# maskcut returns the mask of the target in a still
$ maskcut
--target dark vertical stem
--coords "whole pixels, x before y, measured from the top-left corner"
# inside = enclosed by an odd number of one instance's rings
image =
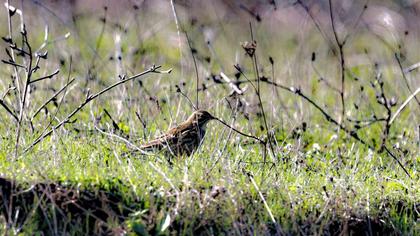
[[[30,84],[33,71],[32,66],[33,60],[32,49],[28,41],[26,29],[25,28],[23,33],[22,31],[23,42],[22,49],[24,50],[26,44],[28,51],[29,60],[26,66],[26,75],[25,84],[20,104],[20,108],[16,133],[15,152],[15,158],[18,158],[18,152],[20,139],[22,122],[24,116],[24,112],[27,99],[27,95]]]
[[[268,125],[264,108],[262,102],[260,91],[260,80],[258,64],[257,59],[255,52],[252,54],[252,58],[254,70],[257,82],[257,86],[256,90],[257,96],[263,119],[264,124],[267,134],[267,140],[272,153],[275,158],[276,158],[276,156],[272,142],[271,134],[270,134]],[[249,23],[252,42],[253,43],[255,42],[252,29],[252,25],[251,22]],[[264,163],[266,162],[265,157],[264,155]]]
[[[386,98],[384,89],[384,85],[382,81],[379,81],[378,80],[381,91],[381,97],[383,100],[383,105],[386,110],[387,114],[385,119],[385,126],[382,135],[381,145],[379,151],[379,152],[383,152],[384,148],[386,148],[386,142],[390,133],[391,123],[390,123],[392,115],[391,106],[389,103],[387,98]]]
[[[344,120],[345,114],[345,99],[344,101],[345,93],[345,63],[343,51],[343,47],[345,43],[346,42],[341,42],[338,38],[337,33],[334,22],[334,16],[332,8],[332,4],[331,0],[329,0],[329,4],[330,18],[332,28],[334,36],[334,38],[338,47],[339,52],[340,68],[341,83],[340,96],[342,107],[342,111],[341,115],[342,115],[340,123],[342,123],[345,119]]]
[[[394,56],[397,62],[401,73],[403,78],[406,85],[406,86],[411,94],[413,94],[413,92],[410,86],[407,78],[401,63],[399,56],[398,57],[397,53],[394,53]],[[420,102],[418,98],[415,95],[414,97],[418,105],[420,106]]]
[[[183,33],[185,33],[187,40],[190,51],[193,59],[195,71],[196,73],[196,105],[196,109],[199,109],[199,101],[198,97],[199,89],[199,78],[197,65],[196,60],[194,54],[194,52],[192,48],[190,39],[186,31]]]

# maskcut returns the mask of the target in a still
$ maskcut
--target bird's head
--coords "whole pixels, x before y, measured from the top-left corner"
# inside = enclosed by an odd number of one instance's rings
[[[215,119],[217,119],[208,112],[204,110],[199,110],[197,111],[196,111],[190,116],[188,120],[198,123],[200,126],[204,125],[209,121]]]

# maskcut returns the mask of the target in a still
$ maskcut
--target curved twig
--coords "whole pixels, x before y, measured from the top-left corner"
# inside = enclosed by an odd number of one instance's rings
[[[229,128],[238,133],[246,137],[254,139],[265,145],[266,145],[266,141],[263,140],[255,136],[246,134],[242,132],[231,126],[222,120],[216,117],[214,117],[216,121],[217,120],[218,121]]]
[[[158,71],[156,70],[162,67],[159,65],[157,66],[153,65],[152,67],[147,70],[140,73],[127,78],[121,80],[107,87],[95,94],[91,95],[87,94],[87,96],[84,102],[83,102],[63,119],[63,120],[53,127],[47,132],[43,133],[32,142],[29,146],[24,149],[23,153],[25,153],[39,143],[46,137],[52,134],[53,131],[56,130],[62,126],[66,123],[85,106],[92,101],[101,95],[107,92],[113,88],[118,86],[129,81],[145,75],[151,73],[167,73],[167,71],[163,72],[164,71]]]
[[[389,122],[389,125],[391,125],[393,121],[397,118],[400,113],[407,105],[420,91],[420,86],[414,93],[409,96],[406,100],[399,108],[395,113]]]

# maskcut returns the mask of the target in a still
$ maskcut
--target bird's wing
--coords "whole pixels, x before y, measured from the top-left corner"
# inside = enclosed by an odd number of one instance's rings
[[[152,140],[147,143],[140,146],[140,148],[146,151],[161,150],[171,144],[176,143],[177,142],[173,139],[177,138],[171,133],[173,132],[169,132],[167,133],[162,135]],[[170,131],[172,131],[173,127]]]
[[[140,148],[146,151],[161,150],[168,147],[171,149],[175,148],[176,146],[185,142],[194,142],[193,137],[194,139],[196,134],[195,130],[191,130],[190,126],[182,124],[178,126],[171,128],[167,133],[160,136],[155,139],[150,141],[144,145],[140,146]]]
[[[141,149],[145,151],[161,150],[164,147],[160,139],[154,139],[156,140],[152,140],[147,143],[144,144],[140,146],[140,150]]]

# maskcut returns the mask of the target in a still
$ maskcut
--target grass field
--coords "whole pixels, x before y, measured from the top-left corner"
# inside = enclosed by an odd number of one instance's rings
[[[105,234],[170,235],[419,235],[420,187],[419,169],[420,159],[420,95],[412,96],[420,87],[418,72],[414,65],[419,61],[419,29],[414,22],[420,18],[413,9],[393,2],[372,1],[365,4],[340,4],[334,1],[330,12],[329,1],[311,3],[300,1],[294,4],[282,2],[276,4],[229,1],[194,2],[148,1],[136,3],[129,1],[88,4],[50,5],[43,2],[9,1],[19,11],[0,9],[2,47],[0,127],[0,233],[8,235],[60,235]],[[163,153],[142,154],[134,149],[185,120],[197,105],[244,133],[266,141],[266,146],[216,121],[208,123],[205,141],[192,156],[172,157],[170,164]],[[113,84],[150,69],[153,65],[161,66],[144,75],[121,84],[96,97],[97,93]],[[22,34],[21,18],[27,33]],[[221,72],[233,82],[227,83]]]

